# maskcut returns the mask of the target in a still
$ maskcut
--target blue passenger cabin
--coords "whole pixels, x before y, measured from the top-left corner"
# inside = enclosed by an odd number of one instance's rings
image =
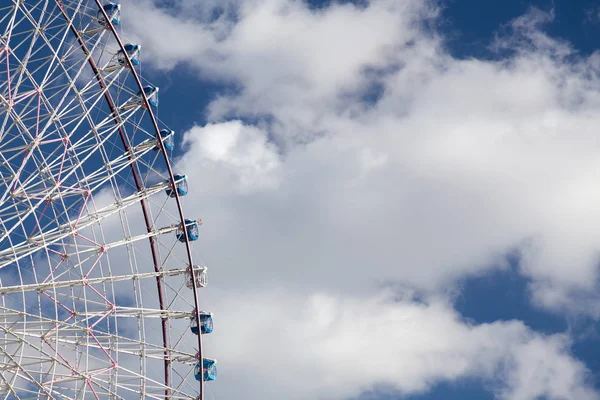
[[[125,53],[122,49],[117,52],[117,58],[118,62],[122,65],[127,66],[127,58],[128,56],[134,66],[140,64],[139,57],[141,49],[141,45],[128,43],[124,45]]]
[[[202,363],[198,362],[195,367],[194,374],[197,381],[201,380],[203,374],[204,381],[213,381],[217,379],[218,373],[217,367],[216,365],[217,361],[213,359],[209,359],[203,358]]]
[[[175,174],[174,177],[175,183],[175,187],[179,196],[184,196],[188,194],[188,189],[187,176],[183,175]],[[172,198],[176,197],[175,192],[170,184],[169,187],[165,190],[167,195]]]
[[[143,92],[146,96],[150,105],[154,107],[157,107],[159,103],[158,94],[159,88],[151,85],[143,87]],[[142,91],[139,91],[137,95],[139,102],[143,105]]]
[[[120,25],[120,4],[108,3],[102,7],[104,11],[109,18],[110,22],[111,22],[115,25]],[[105,19],[104,14],[101,9],[97,13],[97,20],[99,24],[103,26],[107,26],[108,24],[107,20]]]
[[[213,319],[211,313],[200,312],[200,324],[198,324],[197,316],[194,310],[191,320],[190,328],[193,334],[197,335],[201,332],[203,334],[210,334],[213,330]]]
[[[159,88],[152,86],[145,86],[142,91],[141,89],[138,93],[130,98],[121,108],[125,110],[131,109],[140,106],[145,108],[145,104],[143,98],[143,94],[145,94],[147,98],[150,105],[156,107],[158,106],[158,94]]]
[[[185,233],[183,229],[185,228],[187,230],[187,234],[190,241],[194,241],[198,240],[199,236],[199,225],[197,221],[189,219],[185,219],[183,224],[178,228],[177,235],[177,239],[181,242],[186,243],[186,238]]]
[[[174,136],[175,132],[172,130],[166,129],[162,129],[159,133],[164,146],[168,151],[173,151],[174,149]],[[160,148],[157,142],[157,145],[152,149],[157,152]]]

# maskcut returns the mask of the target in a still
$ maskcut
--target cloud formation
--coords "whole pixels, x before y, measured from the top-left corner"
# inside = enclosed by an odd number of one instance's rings
[[[226,298],[214,308],[224,327],[214,340],[236,383],[218,389],[255,393],[257,398],[277,398],[292,392],[301,397],[339,398],[355,395],[377,383],[388,383],[405,392],[423,391],[437,381],[472,376],[502,382],[498,395],[507,399],[532,399],[544,394],[549,397],[597,398],[584,379],[586,368],[570,356],[566,336],[543,337],[514,321],[474,327],[461,321],[445,300],[425,307],[412,303],[388,304],[375,294],[384,283],[397,282],[436,297],[464,278],[506,266],[506,253],[520,253],[520,273],[531,282],[532,301],[553,311],[597,315],[598,244],[594,220],[600,220],[598,181],[599,54],[580,58],[567,43],[548,37],[540,27],[553,16],[536,10],[511,22],[509,33],[498,37],[492,47],[499,53],[496,60],[457,59],[446,49],[443,36],[432,28],[440,12],[427,1],[372,0],[365,5],[337,4],[316,11],[299,1],[275,0],[230,1],[221,6],[184,1],[169,10],[138,0],[127,32],[142,43],[155,69],[172,70],[183,64],[196,70],[200,79],[210,78],[237,85],[238,92],[217,96],[207,109],[208,125],[184,133],[186,149],[177,166],[188,174],[193,191],[186,199],[187,209],[201,210],[206,223],[198,252],[212,267],[210,280],[219,284],[204,292],[206,302]],[[303,326],[303,312],[307,307],[327,321],[331,330],[316,335]],[[355,341],[372,357],[373,365],[363,371],[343,368],[354,360]],[[266,384],[252,365],[259,356],[271,361],[269,392],[260,391]],[[378,332],[360,335],[351,328],[354,319],[366,319]],[[269,325],[276,324],[284,339],[270,337]],[[438,347],[436,332],[449,332]],[[304,384],[317,376],[323,380],[311,387]],[[414,318],[410,333],[402,321]]]
[[[326,399],[350,398],[378,383],[391,385],[402,394],[425,392],[438,382],[469,378],[479,378],[501,399],[523,400],[544,397],[552,399],[564,398],[597,399],[590,385],[585,367],[569,355],[569,339],[563,335],[544,336],[533,332],[520,322],[514,321],[477,325],[466,324],[445,302],[435,300],[427,304],[417,303],[407,298],[397,301],[385,295],[369,297],[328,295],[323,293],[306,294],[272,291],[228,296],[218,307],[229,311],[219,316],[219,332],[207,339],[209,346],[217,349],[226,369],[218,388],[221,397],[241,397],[247,392],[251,398],[278,398],[284,394],[289,399],[321,398]]]

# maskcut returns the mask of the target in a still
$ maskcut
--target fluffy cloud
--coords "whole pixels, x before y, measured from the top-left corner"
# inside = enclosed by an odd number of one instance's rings
[[[189,176],[193,192],[185,199],[187,208],[201,211],[206,223],[198,252],[211,266],[211,280],[219,285],[205,291],[206,299],[228,298],[214,309],[225,319],[223,331],[214,340],[228,365],[234,366],[236,384],[218,389],[256,393],[270,398],[296,391],[306,397],[321,395],[336,398],[353,395],[377,382],[387,382],[406,392],[424,390],[433,382],[473,375],[504,382],[499,397],[529,400],[537,396],[591,398],[595,395],[583,384],[584,367],[570,357],[564,336],[542,337],[516,322],[477,326],[463,324],[447,305],[383,304],[369,294],[382,282],[397,281],[428,293],[442,293],[462,278],[505,266],[505,253],[517,250],[521,256],[520,272],[532,281],[532,299],[545,308],[598,315],[596,290],[599,245],[593,220],[600,220],[597,145],[600,65],[598,55],[577,58],[568,44],[546,36],[539,27],[552,16],[535,11],[513,22],[511,34],[497,39],[498,60],[455,59],[445,50],[443,38],[425,27],[438,11],[425,1],[372,0],[364,5],[334,4],[325,9],[311,10],[303,2],[282,0],[228,1],[219,15],[210,2],[189,13],[191,1],[163,10],[144,0],[134,1],[136,15],[125,28],[142,43],[155,68],[168,70],[186,63],[202,76],[238,84],[237,93],[216,97],[207,110],[210,123],[185,133],[186,150],[177,163]],[[331,330],[316,340],[299,319],[307,298],[292,293],[327,293],[315,299],[314,314],[334,319]],[[366,371],[344,370],[353,339],[369,350],[374,365]],[[346,318],[371,318],[378,331],[375,337],[354,337]],[[271,392],[259,392],[264,385],[251,363],[259,356],[271,361]],[[404,336],[395,316],[414,314],[416,337]],[[277,322],[276,333],[289,332],[280,348],[266,325]],[[323,376],[317,393],[296,385]],[[444,346],[436,347],[435,332],[450,332]],[[250,346],[239,326],[257,330]],[[404,356],[392,361],[380,343]],[[248,297],[236,295],[243,287]]]
[[[280,168],[280,162],[276,147],[269,142],[265,132],[258,128],[245,126],[239,120],[220,124],[210,124],[202,128],[196,127],[189,131],[184,138],[184,145],[191,145],[191,153],[199,157],[190,160],[192,165],[181,166],[183,170],[187,167],[194,169],[201,169],[203,173],[208,179],[201,183],[209,188],[213,193],[223,187],[237,189],[237,193],[253,192],[258,189],[276,188],[279,184],[278,172]]]
[[[244,68],[244,73],[231,73],[244,84],[242,91],[232,98],[218,98],[210,105],[214,119],[232,114],[249,116],[268,115],[274,121],[261,128],[281,146],[281,163],[266,171],[273,183],[274,168],[279,168],[280,186],[269,196],[261,197],[253,212],[242,206],[240,214],[275,211],[297,216],[277,220],[278,228],[254,237],[278,244],[282,252],[274,264],[283,264],[297,243],[309,249],[321,276],[324,264],[332,272],[328,283],[340,276],[339,269],[359,270],[362,265],[370,265],[371,279],[400,279],[430,290],[455,278],[500,263],[503,254],[516,248],[523,250],[523,272],[543,284],[538,299],[547,299],[547,290],[558,291],[549,306],[559,307],[570,302],[569,292],[595,289],[597,244],[587,222],[599,213],[596,207],[599,193],[593,189],[597,164],[594,128],[598,123],[594,111],[598,103],[598,83],[592,76],[598,65],[595,56],[572,63],[563,62],[567,46],[542,34],[536,27],[546,16],[535,13],[514,22],[514,35],[497,41],[500,47],[519,51],[514,57],[498,61],[456,60],[447,55],[433,35],[423,33],[414,22],[426,12],[399,10],[396,2],[373,2],[366,8],[339,4],[326,11],[309,11],[301,3],[261,2],[251,12],[242,7],[240,21],[214,50],[227,52],[227,69]],[[369,21],[370,14],[384,13],[379,30],[362,30],[364,44],[350,52],[330,44],[337,60],[349,56],[336,67],[336,78],[315,65],[298,67],[296,48],[312,49],[319,55],[320,43],[309,35],[295,35],[289,46],[269,45],[269,54],[278,55],[286,65],[268,62],[257,44],[284,41],[284,36],[258,32],[243,36],[245,24],[263,26],[253,19],[261,17],[278,26],[282,19],[311,33],[321,22],[324,27],[336,25],[337,17],[348,25],[333,31],[353,30],[355,14]],[[383,86],[383,97],[375,104],[366,104],[355,96],[375,82]],[[194,153],[202,152],[207,141],[197,128],[187,135]],[[235,59],[247,51],[259,66]],[[307,85],[294,86],[295,78],[278,80],[277,76],[300,77]],[[305,57],[305,63],[318,63],[321,57]],[[393,35],[386,29],[398,25],[398,34]],[[297,259],[308,270],[306,256]],[[349,250],[344,243],[361,243]],[[205,127],[206,131],[215,131],[219,125]],[[196,184],[204,187],[205,174]],[[322,41],[333,40],[324,32]],[[325,58],[324,65],[336,64]],[[276,249],[268,257],[278,257]]]
[[[477,378],[489,383],[500,399],[523,400],[546,396],[550,399],[566,398],[593,399],[598,397],[587,383],[587,373],[583,365],[569,357],[568,339],[564,335],[544,336],[535,333],[516,321],[479,325],[467,324],[442,301],[434,300],[426,304],[413,302],[408,298],[392,301],[392,297],[334,296],[322,293],[308,294],[270,291],[258,294],[245,292],[219,301],[226,312],[219,316],[219,332],[207,339],[208,346],[218,348],[219,360],[227,368],[218,387],[219,396],[238,397],[250,391],[252,398],[278,398],[284,393],[290,400],[312,398],[334,399],[352,397],[378,383],[390,384],[401,393],[406,394],[427,391],[434,383],[465,378]],[[243,341],[238,333],[243,330]],[[499,379],[503,384],[493,384]]]

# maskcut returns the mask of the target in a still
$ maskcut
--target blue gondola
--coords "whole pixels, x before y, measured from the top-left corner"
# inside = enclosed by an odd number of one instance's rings
[[[194,373],[196,380],[201,381],[201,375],[203,372],[204,381],[215,381],[218,375],[218,371],[216,365],[217,360],[203,358],[202,363],[198,362],[195,367]]]
[[[174,136],[175,132],[172,130],[164,129],[159,132],[165,148],[169,151],[173,151],[174,149]],[[154,151],[158,151],[160,148],[157,144],[153,149]]]
[[[185,219],[184,224],[187,231],[188,237],[190,241],[194,241],[198,240],[199,236],[199,223],[195,220]],[[185,243],[186,239],[184,231],[183,232],[184,227],[180,226],[177,232],[177,239],[181,242]]]
[[[127,58],[125,54],[128,56],[134,66],[140,64],[139,57],[141,46],[137,44],[130,44],[124,44],[125,52],[120,49],[117,53],[117,58],[118,62],[122,65],[126,65]]]
[[[200,312],[200,325],[199,327],[196,315],[194,311],[191,321],[190,328],[192,332],[197,336],[201,330],[201,334],[210,334],[213,330],[213,321],[212,314]]]
[[[158,94],[159,88],[154,86],[146,86],[142,89],[148,99],[148,103],[149,102],[151,106],[157,107],[159,103],[158,96]],[[142,91],[139,91],[137,94],[138,101],[142,104],[143,104],[142,95]]]
[[[177,188],[177,194],[180,196],[184,196],[188,194],[188,189],[187,176],[185,175],[174,175],[176,190]],[[176,195],[175,192],[171,186],[169,186],[165,191],[168,196],[173,198],[177,196]]]
[[[120,25],[120,4],[108,3],[102,7],[106,14],[114,25]],[[97,20],[100,25],[104,26],[108,25],[107,21],[104,16],[102,10],[97,11]]]

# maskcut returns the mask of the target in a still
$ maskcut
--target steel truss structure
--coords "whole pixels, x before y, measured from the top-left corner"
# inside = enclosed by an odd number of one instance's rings
[[[194,377],[194,367],[203,363],[202,335],[190,333],[190,320],[201,320],[198,289],[206,284],[206,268],[194,264],[190,242],[196,239],[183,212],[182,175],[176,175],[170,160],[170,151],[153,110],[158,103],[158,89],[148,90],[138,72],[139,46],[125,43],[117,32],[121,6],[93,0],[0,0],[0,397],[6,399],[204,399],[204,374]]]

